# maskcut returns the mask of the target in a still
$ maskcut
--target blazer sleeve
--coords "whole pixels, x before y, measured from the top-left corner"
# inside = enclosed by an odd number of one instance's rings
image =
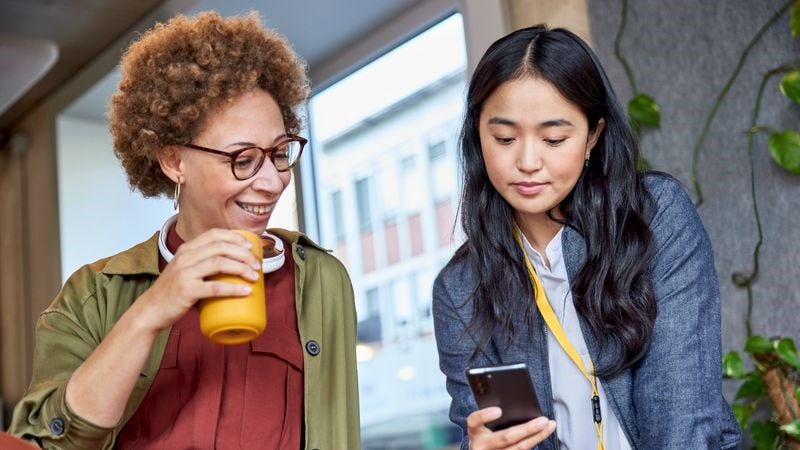
[[[470,356],[476,344],[467,332],[467,327],[471,306],[463,304],[468,295],[464,290],[463,279],[456,283],[447,283],[454,280],[452,270],[446,267],[433,283],[432,306],[436,341],[438,350],[440,369],[446,377],[446,388],[452,399],[449,412],[450,420],[462,430],[461,450],[469,449],[466,421],[466,417],[477,408],[467,382],[465,372],[470,364]]]
[[[722,397],[720,296],[710,241],[690,198],[678,183],[670,179],[662,187],[661,191],[653,194],[657,204],[656,212],[651,222],[655,243],[655,252],[652,264],[652,282],[657,303],[657,317],[648,351],[633,369],[633,401],[636,406],[636,421],[643,448],[678,449],[718,449],[721,445],[721,415],[720,406]]]

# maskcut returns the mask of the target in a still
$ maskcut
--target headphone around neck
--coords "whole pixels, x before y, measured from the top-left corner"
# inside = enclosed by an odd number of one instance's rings
[[[285,261],[284,243],[280,238],[273,234],[269,233],[266,230],[262,232],[261,237],[267,237],[275,241],[275,249],[279,254],[262,259],[262,268],[264,275],[276,271],[282,267]],[[174,256],[167,246],[166,241],[169,230],[177,220],[177,215],[174,215],[165,221],[159,234],[158,243],[159,252],[168,264]]]

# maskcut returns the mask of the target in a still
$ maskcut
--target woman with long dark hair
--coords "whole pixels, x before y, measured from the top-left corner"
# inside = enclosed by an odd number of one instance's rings
[[[585,42],[569,31],[536,26],[513,32],[494,43],[480,61],[470,82],[460,146],[464,178],[460,218],[467,239],[434,283],[433,308],[440,361],[452,399],[450,418],[463,429],[462,449],[496,448],[582,449],[731,448],[739,444],[739,428],[721,392],[720,300],[710,241],[689,197],[677,181],[665,174],[644,174],[636,170],[637,143],[625,115],[596,56]],[[525,361],[536,391],[543,417],[494,432],[485,425],[501,417],[502,408],[477,409],[464,373],[468,368]]]

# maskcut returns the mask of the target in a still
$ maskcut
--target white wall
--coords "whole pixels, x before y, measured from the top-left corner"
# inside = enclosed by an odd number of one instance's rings
[[[148,238],[161,227],[162,222],[173,214],[172,200],[164,198],[146,199],[129,188],[127,178],[113,152],[111,141],[106,124],[62,114],[57,121],[57,152],[62,279],[66,280],[70,274],[83,265],[124,250]],[[297,229],[295,193],[293,182],[284,193],[270,221],[270,227]]]
[[[131,192],[125,175],[112,150],[111,139],[105,123],[98,122],[61,115],[57,121],[57,153],[62,274],[64,280],[80,266],[119,252],[147,239],[160,227],[164,220],[174,213],[171,200],[162,198],[156,199],[145,199],[137,192]]]

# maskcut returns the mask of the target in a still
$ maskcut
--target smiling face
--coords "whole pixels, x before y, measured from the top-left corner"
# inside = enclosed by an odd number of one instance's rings
[[[554,217],[560,217],[558,206],[573,189],[584,167],[584,163],[603,128],[602,118],[594,132],[590,132],[586,117],[576,105],[565,99],[551,83],[543,79],[531,77],[525,77],[504,82],[485,100],[479,119],[479,133],[482,153],[489,179],[496,190],[513,208],[518,222],[547,221],[546,211],[553,210]]]
[[[180,208],[177,226],[178,234],[187,241],[212,228],[243,229],[259,234],[266,228],[274,206],[291,180],[291,171],[278,172],[268,157],[255,175],[247,180],[237,180],[231,172],[230,158],[179,146],[167,147],[161,160],[162,170],[175,181],[179,175],[182,182],[179,202]],[[255,89],[239,96],[208,114],[192,143],[204,147],[230,152],[247,147],[258,146],[263,148],[272,147],[286,138],[283,117],[277,103],[269,93],[260,89]]]

